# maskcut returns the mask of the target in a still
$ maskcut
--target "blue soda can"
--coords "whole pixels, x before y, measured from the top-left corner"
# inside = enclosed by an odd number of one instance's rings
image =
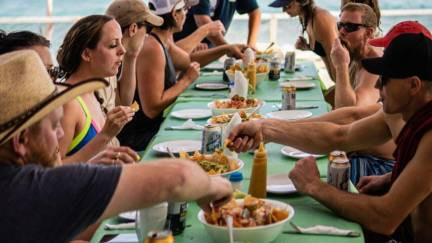
[[[204,126],[204,129],[202,135],[202,142],[201,153],[204,154],[210,154],[214,152],[217,149],[221,148],[222,144],[222,132],[221,127],[209,124]]]

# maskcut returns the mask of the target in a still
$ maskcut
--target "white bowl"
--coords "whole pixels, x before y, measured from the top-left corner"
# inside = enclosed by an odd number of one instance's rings
[[[256,76],[256,84],[258,87],[258,84],[262,81],[267,79],[268,77],[269,72],[265,72],[261,73],[257,73]],[[230,71],[225,71],[226,74],[230,82],[233,83],[235,78],[235,73],[229,72]],[[246,74],[245,77],[246,79]]]
[[[255,243],[261,243],[270,242],[276,239],[282,232],[284,228],[285,223],[289,221],[294,215],[294,209],[289,205],[283,202],[267,199],[261,199],[272,205],[276,207],[288,210],[289,214],[287,218],[281,221],[272,224],[261,226],[242,228],[233,228],[234,241],[248,242]],[[198,219],[204,226],[207,232],[212,238],[215,242],[220,243],[225,242],[223,243],[229,242],[229,237],[228,228],[224,226],[218,226],[207,223],[204,216],[204,213],[201,209],[198,215]],[[238,199],[237,202],[243,202],[243,199]]]
[[[243,111],[249,114],[254,112],[258,113],[261,107],[265,105],[265,102],[261,100],[259,100],[259,104],[258,107],[253,107],[237,109],[233,108],[219,108],[219,109],[214,107],[214,101],[208,103],[208,107],[212,110],[212,114],[213,116],[217,115],[226,114],[230,114],[238,112]],[[231,100],[229,99],[221,99],[225,101]]]
[[[237,161],[237,165],[240,166],[235,170],[234,170],[224,173],[213,175],[209,175],[212,176],[222,176],[226,178],[229,178],[230,175],[235,172],[239,171],[243,168],[244,164],[244,162],[243,161],[239,159],[235,159],[231,157],[228,158],[233,159]]]

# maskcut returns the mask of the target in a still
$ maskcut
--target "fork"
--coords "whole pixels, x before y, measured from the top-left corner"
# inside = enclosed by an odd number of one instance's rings
[[[166,149],[168,153],[171,158],[176,158],[174,154],[172,152],[169,147],[166,147]]]

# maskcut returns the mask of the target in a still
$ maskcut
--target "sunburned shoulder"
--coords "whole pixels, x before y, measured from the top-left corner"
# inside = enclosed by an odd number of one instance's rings
[[[318,7],[315,8],[314,16],[316,21],[318,20],[320,21],[324,20],[328,21],[332,21],[336,22],[336,19],[328,10]]]
[[[145,40],[144,44],[140,53],[140,56],[150,57],[154,57],[162,55],[163,57],[164,53],[163,50],[159,42],[153,37],[149,35],[148,35]]]

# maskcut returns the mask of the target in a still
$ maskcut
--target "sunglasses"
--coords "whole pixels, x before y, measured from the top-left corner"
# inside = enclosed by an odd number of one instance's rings
[[[61,77],[65,76],[64,75],[64,72],[59,68],[61,67],[55,66],[49,66],[51,67],[47,67],[47,71],[53,81],[55,81]]]
[[[390,78],[386,76],[380,76],[376,83],[375,88],[380,89],[382,89],[388,82]]]
[[[358,31],[360,27],[371,27],[364,24],[354,23],[345,22],[347,23],[342,22],[338,22],[337,25],[338,30],[341,30],[343,28],[346,30],[344,31],[350,32],[348,33]]]
[[[282,7],[282,11],[286,11],[293,6],[294,2],[295,1],[291,1],[290,3]]]

